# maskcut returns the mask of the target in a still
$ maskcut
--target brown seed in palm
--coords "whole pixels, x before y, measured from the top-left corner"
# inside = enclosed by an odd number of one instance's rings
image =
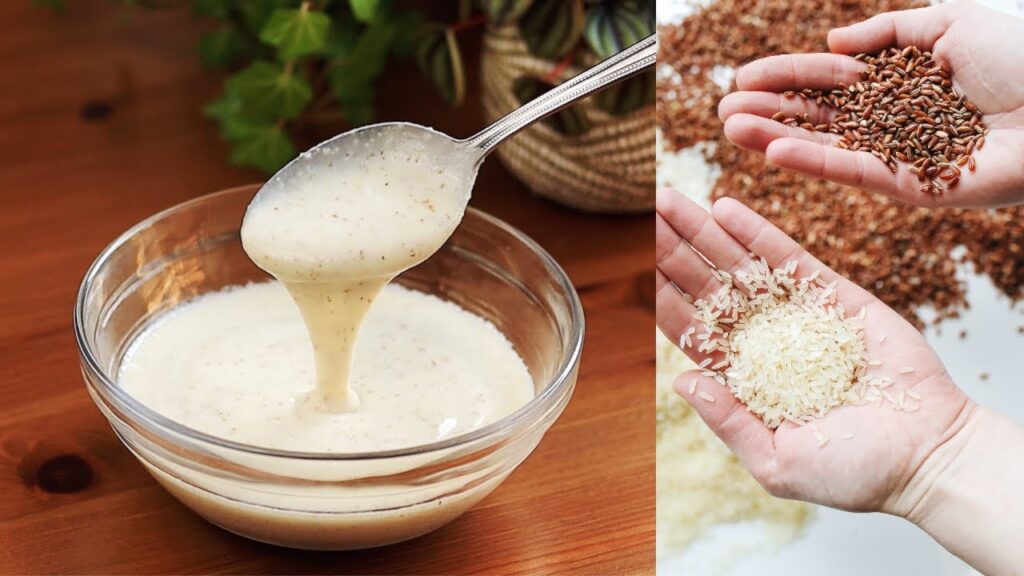
[[[966,166],[975,147],[980,148],[987,130],[981,116],[965,96],[953,89],[949,76],[927,51],[912,46],[902,50],[889,49],[875,55],[858,55],[858,59],[868,64],[859,82],[828,91],[803,89],[799,92],[802,97],[830,104],[838,110],[827,131],[839,135],[836,146],[844,149],[869,151],[888,165],[894,159],[912,163],[922,169],[914,172],[922,182],[938,177],[947,180],[959,177],[957,166]],[[805,115],[799,113],[796,118],[800,126],[808,129]]]

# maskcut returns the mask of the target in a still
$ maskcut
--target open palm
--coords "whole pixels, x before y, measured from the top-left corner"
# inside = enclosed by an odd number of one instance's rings
[[[737,73],[736,84],[740,91],[729,94],[719,104],[719,115],[725,123],[725,135],[736,145],[765,153],[769,163],[890,196],[917,205],[940,205],[970,207],[996,207],[1024,202],[1024,69],[1024,52],[1019,45],[1024,33],[1024,21],[967,1],[919,9],[881,14],[863,22],[831,31],[827,40],[832,54],[802,54],[774,56],[751,62]],[[865,65],[848,55],[862,52],[874,53],[891,46],[904,47],[914,45],[932,52],[935,60],[950,72],[955,88],[978,107],[991,131],[982,150],[976,152],[977,172],[964,171],[957,187],[937,197],[921,192],[918,179],[903,162],[894,175],[881,160],[864,151],[855,152],[833,147],[838,136],[805,130],[769,120],[778,111],[788,116],[806,113],[814,124],[830,122],[836,111],[798,98],[784,98],[781,93],[788,90],[836,88],[840,82],[854,84]]]
[[[837,280],[838,301],[848,310],[866,309],[864,335],[869,357],[883,362],[868,373],[893,377],[892,391],[911,388],[922,397],[919,409],[909,412],[875,404],[837,408],[807,427],[784,423],[773,431],[719,384],[695,370],[680,375],[675,389],[692,404],[703,420],[734,452],[760,483],[777,496],[801,499],[850,510],[881,510],[905,516],[921,497],[913,481],[937,446],[953,435],[973,404],[948,376],[942,364],[920,333],[908,322],[868,292],[830,270],[771,223],[733,199],[718,200],[710,214],[675,190],[663,189],[657,195],[657,316],[660,329],[675,343],[692,326],[698,328],[693,300],[709,296],[721,287],[712,267],[732,273],[748,268],[754,258],[764,258],[772,268],[796,260],[798,278],[818,271],[824,281]],[[697,363],[708,357],[691,346],[683,350]],[[898,374],[901,367],[913,367],[913,373]],[[700,393],[712,394],[714,402],[700,398]],[[819,434],[830,440],[820,447]],[[698,383],[694,393],[689,393],[695,379]]]

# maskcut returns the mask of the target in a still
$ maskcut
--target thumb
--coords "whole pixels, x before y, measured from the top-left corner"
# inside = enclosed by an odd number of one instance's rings
[[[914,45],[926,50],[931,50],[934,44],[947,30],[955,17],[955,6],[946,4],[923,8],[883,13],[861,22],[844,27],[833,29],[828,35],[828,45],[831,52],[840,54],[871,53],[890,47],[903,47]]]
[[[692,370],[683,373],[675,380],[674,390],[689,403],[708,426],[736,455],[747,469],[757,477],[759,472],[765,470],[772,460],[774,451],[774,434],[759,417],[749,411],[727,388],[701,370]]]

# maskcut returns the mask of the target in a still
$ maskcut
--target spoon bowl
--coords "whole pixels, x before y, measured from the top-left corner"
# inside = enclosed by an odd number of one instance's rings
[[[242,239],[255,263],[268,271],[273,263],[288,262],[287,270],[274,270],[275,275],[286,281],[310,281],[301,275],[315,269],[323,281],[334,270],[356,271],[359,278],[390,277],[427,259],[454,230],[465,211],[478,168],[481,153],[441,132],[412,123],[394,122],[362,127],[338,135],[301,154],[267,181],[254,196],[243,220]],[[394,235],[400,229],[403,241],[381,241]],[[306,209],[315,201],[317,210]],[[326,244],[328,251],[316,249]]]
[[[267,196],[288,191],[295,179],[330,170],[338,163],[346,162],[380,153],[386,146],[401,145],[407,146],[411,152],[419,152],[426,161],[434,160],[444,165],[461,168],[468,166],[475,168],[483,158],[482,150],[473,148],[464,140],[458,140],[442,132],[418,124],[407,122],[385,122],[359,127],[334,136],[314,146],[296,157],[266,181],[254,197],[252,202],[259,202]]]

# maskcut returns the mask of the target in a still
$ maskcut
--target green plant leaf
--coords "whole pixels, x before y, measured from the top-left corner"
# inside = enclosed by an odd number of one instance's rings
[[[400,58],[407,57],[413,50],[424,29],[425,22],[422,14],[416,11],[402,10],[390,17],[394,27],[394,35],[391,42],[391,53]]]
[[[327,58],[334,60],[350,57],[355,49],[356,44],[360,36],[362,26],[349,14],[342,14],[334,17],[328,36],[324,52]]]
[[[275,10],[290,7],[291,3],[287,0],[234,0],[233,3],[235,8],[241,16],[241,20],[245,24],[245,28],[248,32],[257,37]]]
[[[359,21],[368,23],[374,21],[380,1],[378,0],[349,0],[349,4],[354,14]]]
[[[393,23],[382,20],[373,23],[362,32],[348,56],[336,60],[327,71],[328,84],[346,120],[353,125],[361,125],[374,121],[374,82],[384,70],[396,29]]]
[[[580,135],[589,130],[590,124],[586,115],[579,105],[572,105],[540,121],[560,134],[572,137]],[[520,104],[525,104],[554,87],[543,80],[532,77],[522,77],[513,82],[513,92]]]
[[[311,54],[324,53],[332,20],[326,15],[317,11],[300,8],[296,10],[275,10],[260,32],[260,40],[278,48],[279,57],[283,60],[290,60]]]
[[[239,115],[241,111],[241,100],[238,95],[230,90],[225,89],[219,98],[206,104],[203,109],[204,114],[209,117],[219,120],[223,120],[230,117]]]
[[[349,55],[334,62],[327,72],[328,84],[340,102],[352,98],[348,93],[364,93],[368,87],[384,70],[395,29],[389,22],[375,22],[366,28],[356,42]]]
[[[614,115],[624,115],[648,105],[653,105],[656,99],[655,76],[653,71],[648,71],[612,85],[593,96],[596,106]]]
[[[339,106],[345,119],[354,126],[358,126],[368,124],[374,121],[375,116],[374,95],[374,88],[372,83],[361,86],[358,90],[351,90],[346,93],[344,99],[338,101]]]
[[[600,58],[607,58],[617,53],[648,36],[654,33],[654,28],[643,7],[633,2],[609,3],[605,2],[591,6],[587,11],[584,37],[591,48]]]
[[[578,41],[583,31],[585,20],[583,0],[546,0],[548,1],[533,2],[519,20],[519,29],[531,53],[542,58],[556,60],[567,54]]]
[[[354,60],[345,65],[333,68],[328,71],[328,83],[340,109],[345,119],[353,126],[363,125],[372,122],[375,116],[374,103],[374,90],[373,81],[377,76],[369,74],[369,70]]]
[[[465,76],[460,52],[456,40],[455,34],[450,29],[446,28],[423,34],[415,47],[415,60],[420,71],[428,78],[435,89],[449,105],[457,106],[461,104],[465,94]]]
[[[261,60],[257,60],[244,69],[227,80],[227,88],[240,99],[241,114],[254,121],[264,120],[291,119],[297,117],[306,107],[312,99],[312,89],[306,81],[280,64]]]
[[[231,162],[238,165],[253,166],[272,174],[296,156],[296,150],[294,145],[283,129],[271,124],[250,124],[237,126],[237,131],[232,139],[235,143],[231,156]]]
[[[497,26],[501,26],[518,20],[532,4],[532,0],[477,0],[477,5],[485,14],[488,22],[492,25]]]
[[[232,2],[228,0],[192,0],[192,10],[195,15],[224,20],[228,19],[230,15],[230,10]]]
[[[343,68],[335,68],[328,75],[328,83],[340,109],[345,119],[354,126],[366,124],[373,121],[375,115],[374,106],[374,89],[372,79],[360,81],[346,74]]]
[[[201,39],[199,45],[199,54],[204,67],[211,68],[224,67],[234,62],[243,55],[245,48],[245,41],[233,26],[226,26],[205,35]]]

